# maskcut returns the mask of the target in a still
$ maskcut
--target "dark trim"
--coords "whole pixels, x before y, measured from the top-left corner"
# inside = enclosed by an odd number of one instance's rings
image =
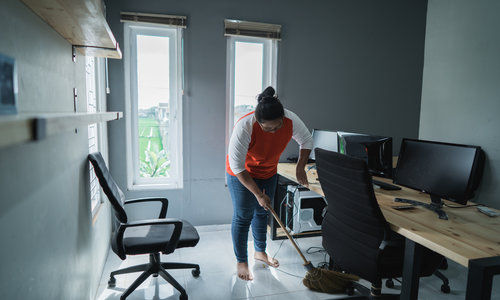
[[[469,260],[468,271],[467,287],[466,294],[466,300],[490,300],[491,298],[492,284],[493,276],[500,274],[500,256],[486,258],[476,259]]]
[[[280,40],[281,36],[280,32],[270,32],[254,30],[241,29],[231,28],[227,28],[225,29],[225,33],[226,35],[235,36],[246,36],[253,37],[266,38]]]
[[[183,16],[160,15],[152,14],[133,13],[129,12],[121,12],[121,21],[123,22],[127,21],[132,22],[137,22],[146,23],[159,24],[175,26],[186,28],[187,26],[187,17]]]
[[[405,240],[405,252],[403,268],[402,286],[400,300],[418,300],[419,278],[420,271],[422,259],[423,246],[407,238]]]
[[[33,127],[33,136],[35,140],[40,140],[45,139],[47,135],[46,130],[46,123],[47,123],[45,118],[35,118],[32,125]]]

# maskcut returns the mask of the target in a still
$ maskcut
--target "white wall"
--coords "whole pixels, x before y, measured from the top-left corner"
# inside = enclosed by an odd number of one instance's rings
[[[458,0],[429,0],[427,21],[420,126],[419,138],[480,146],[485,150],[487,158],[482,182],[474,200],[500,209],[500,83],[500,36],[498,32],[500,25],[500,2],[496,0],[480,0],[476,1]]]
[[[95,224],[92,224],[88,186],[88,165],[86,159],[88,152],[87,126],[78,128],[78,133],[68,132],[40,141],[0,149],[0,254],[2,265],[0,269],[0,299],[93,299],[96,292],[108,249],[111,226],[109,204],[105,203],[98,214]],[[14,57],[18,65],[19,87],[18,112],[73,112],[73,87],[79,90],[78,112],[86,111],[84,57],[79,56],[74,64],[71,58],[71,45],[20,1],[8,0],[0,2],[0,53]]]
[[[125,191],[127,197],[154,196],[167,196],[170,201],[168,216],[185,218],[196,225],[230,223],[232,215],[232,204],[225,184],[226,120],[226,39],[223,33],[223,20],[227,18],[279,24],[283,26],[283,38],[279,43],[278,66],[278,93],[285,107],[297,113],[310,129],[319,128],[386,135],[395,137],[394,150],[398,151],[401,137],[418,137],[425,25],[426,1],[373,0],[316,0],[310,3],[302,0],[252,1],[217,0],[150,1],[111,0],[107,2],[108,21],[119,43],[123,45],[123,25],[120,21],[120,11],[128,11],[185,15],[189,23],[184,33],[184,50],[186,94],[183,107],[184,167],[185,182],[183,190],[141,191]],[[110,159],[113,175],[122,188],[126,188],[125,120],[110,123]],[[123,61],[110,61],[111,92],[108,110],[124,110],[124,76]],[[293,140],[283,156],[297,155],[298,148]],[[144,216],[152,213],[146,208],[138,213]]]

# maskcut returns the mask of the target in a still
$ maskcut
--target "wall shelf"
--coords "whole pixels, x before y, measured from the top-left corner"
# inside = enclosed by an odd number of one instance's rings
[[[118,44],[105,18],[102,0],[20,0],[62,36],[82,54],[95,56],[122,59],[122,54]]]
[[[121,119],[123,116],[123,112],[101,112],[97,113],[53,113],[31,114],[21,114],[9,116],[0,116],[0,148],[36,140],[41,140],[47,137],[74,130],[78,127],[90,124],[104,122]]]

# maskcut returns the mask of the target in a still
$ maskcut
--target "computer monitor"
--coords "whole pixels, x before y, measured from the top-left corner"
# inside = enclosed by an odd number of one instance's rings
[[[484,155],[480,147],[476,146],[455,144],[411,139],[403,139],[394,178],[394,183],[424,192],[430,195],[431,199],[431,205],[424,205],[435,212],[443,219],[447,219],[446,214],[439,209],[443,206],[441,198],[456,202],[464,205],[474,196],[474,192],[477,188],[481,179],[484,162]],[[423,205],[420,203],[416,205]]]
[[[343,132],[337,132],[338,136],[339,153],[359,158],[366,161],[368,166],[369,171],[372,175],[389,178],[392,178],[392,137],[379,136],[355,133]]]
[[[333,131],[317,129],[313,129],[312,135],[313,139],[313,148],[310,155],[310,159],[315,159],[314,149],[317,148],[321,148],[327,150],[336,152],[338,151],[337,146],[337,132]]]

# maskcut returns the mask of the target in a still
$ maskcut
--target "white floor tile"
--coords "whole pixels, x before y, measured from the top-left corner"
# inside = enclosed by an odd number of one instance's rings
[[[127,300],[136,300],[140,299],[149,300],[167,300],[179,299],[180,293],[175,289],[161,277],[154,278],[150,277],[133,292],[127,298]],[[119,299],[123,292],[131,285],[135,278],[127,278],[127,280],[117,281],[116,287],[112,288],[108,288],[107,285],[103,285],[102,289],[97,298],[99,300],[106,300]],[[185,288],[185,277],[175,279]]]
[[[305,290],[303,291],[292,292],[277,294],[255,297],[252,299],[259,300],[325,300],[344,299],[350,297],[346,295],[336,295],[321,293],[314,292],[309,290]],[[355,295],[352,297],[359,296],[360,295]]]
[[[309,291],[298,291],[300,292],[296,292],[282,293],[277,294],[262,296],[255,297],[252,299],[259,300],[310,300],[318,300],[319,298],[313,293]]]
[[[189,299],[199,300],[210,299],[248,299],[252,297],[250,289],[248,287],[250,283],[242,280],[237,277],[234,271],[230,272],[226,271],[217,273],[208,273],[200,275],[200,277],[196,278],[190,277],[186,278],[187,292],[189,296]]]
[[[230,231],[231,229],[231,224],[220,224],[218,225],[212,225],[196,226],[198,233],[205,232],[224,231]]]
[[[171,255],[161,255],[162,262],[176,262],[195,263],[200,265],[201,273],[200,277],[194,278],[191,274],[191,270],[169,270],[170,274],[186,289],[190,300],[235,299],[281,299],[285,300],[302,299],[332,299],[345,298],[347,295],[332,295],[310,291],[302,284],[302,280],[306,273],[302,260],[289,240],[268,241],[267,251],[270,256],[275,255],[280,262],[280,268],[271,268],[253,260],[253,243],[250,231],[248,246],[249,264],[254,276],[254,280],[249,282],[238,279],[235,273],[236,263],[233,251],[231,236],[230,225],[197,226],[200,237],[200,241],[197,247],[178,249]],[[103,300],[119,299],[124,290],[141,274],[137,273],[116,276],[117,283],[115,288],[107,288],[107,282],[111,271],[126,267],[149,262],[149,255],[130,256],[123,262],[110,250],[101,280],[96,299]],[[441,281],[435,276],[420,279],[419,299],[464,299],[467,277],[467,269],[449,260],[449,269],[442,272],[450,279],[451,294],[444,294],[440,291]],[[180,294],[173,287],[160,277],[156,278],[151,277],[126,299],[178,299]],[[321,247],[321,237],[297,238],[297,244],[314,266],[329,259],[324,252],[305,253],[311,247]],[[492,299],[500,299],[500,276],[494,278]],[[399,293],[400,284],[396,282],[395,290],[383,287],[383,293]]]

